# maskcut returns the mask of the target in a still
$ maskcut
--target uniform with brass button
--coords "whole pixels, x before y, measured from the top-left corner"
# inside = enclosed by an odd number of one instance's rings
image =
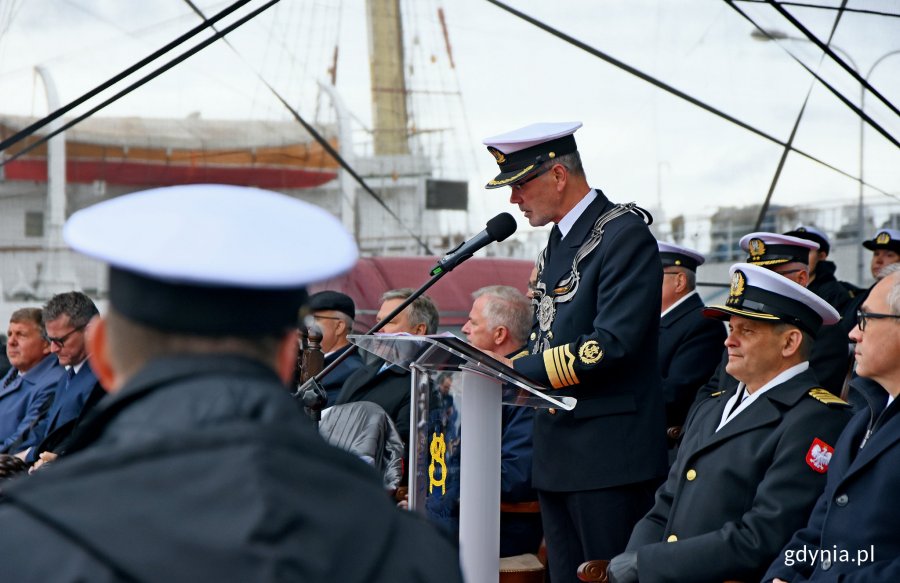
[[[557,557],[554,532],[578,541],[575,547],[609,557],[623,549],[631,527],[652,503],[653,485],[665,475],[667,465],[664,412],[657,356],[662,270],[656,243],[646,223],[653,219],[635,204],[617,205],[589,183],[581,168],[573,132],[581,126],[580,122],[536,124],[484,140],[499,166],[500,174],[488,183],[487,188],[511,186],[510,201],[519,206],[533,227],[554,224],[547,246],[538,260],[538,275],[532,300],[536,312],[528,356],[515,360],[514,369],[558,394],[578,398],[574,411],[537,410],[534,427],[533,486],[538,489],[545,528],[551,578],[571,581],[578,566],[569,552]],[[604,530],[602,536],[586,531],[588,527]]]
[[[639,583],[670,581],[759,581],[764,569],[807,516],[823,488],[829,460],[837,437],[849,418],[848,405],[821,389],[800,352],[792,352],[789,358],[779,351],[783,360],[777,366],[765,365],[766,376],[754,377],[738,366],[732,370],[752,383],[751,399],[742,405],[735,389],[703,400],[690,413],[679,450],[666,482],[657,490],[655,506],[635,527],[625,554],[636,553]],[[790,328],[814,328],[824,322],[837,322],[837,314],[828,304],[804,288],[767,269],[741,263],[731,267],[734,275],[727,305],[706,308],[705,315],[730,319],[731,327],[750,326],[760,334],[780,329],[770,322],[786,322],[795,312],[804,318],[781,330],[795,341],[801,336]],[[768,344],[736,343],[734,330],[727,341],[729,352],[741,351],[745,360],[775,352]],[[609,566],[614,569],[618,557],[614,557]]]

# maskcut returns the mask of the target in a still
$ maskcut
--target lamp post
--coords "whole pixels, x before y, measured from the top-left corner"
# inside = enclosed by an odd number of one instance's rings
[[[859,122],[859,155],[858,162],[859,166],[858,191],[857,227],[859,242],[857,246],[857,283],[863,285],[865,268],[862,243],[864,239],[864,144],[865,121],[860,115]],[[761,31],[755,28],[749,35],[758,41],[783,40],[811,42],[805,38],[792,36],[778,30],[771,30]],[[900,53],[900,48],[881,55],[871,66],[863,78],[867,82],[877,66],[888,57]],[[861,74],[859,67],[847,51],[830,43],[830,48],[839,53],[848,61],[850,65],[857,73]],[[860,83],[859,109],[864,112],[865,96],[865,86]]]

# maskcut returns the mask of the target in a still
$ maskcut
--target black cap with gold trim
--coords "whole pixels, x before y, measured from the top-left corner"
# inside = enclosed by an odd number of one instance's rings
[[[689,248],[666,242],[658,241],[658,246],[660,257],[663,267],[675,266],[678,267],[683,267],[692,271],[696,272],[698,266],[705,262],[705,257],[697,251]]]
[[[755,265],[766,266],[772,266],[792,262],[797,262],[809,265],[809,249],[818,249],[819,245],[817,242],[781,234],[766,232],[755,232],[744,236],[740,241],[741,248],[748,253],[747,262]]]
[[[873,251],[877,249],[884,249],[900,253],[900,231],[893,229],[882,229],[870,240],[865,240],[862,244],[865,248]]]
[[[537,123],[509,132],[484,139],[483,142],[498,164],[500,172],[495,178],[486,184],[485,188],[492,189],[511,185],[516,182],[525,180],[536,172],[543,163],[576,151],[577,148],[573,133],[582,126],[582,122],[560,122],[558,123]]]
[[[724,321],[735,315],[751,319],[792,324],[814,336],[823,325],[833,325],[840,320],[839,314],[832,306],[812,292],[790,280],[766,268],[746,263],[740,263],[730,266],[731,282],[728,299],[724,305],[712,305],[704,308],[703,315]]]
[[[830,253],[830,242],[827,235],[822,231],[812,226],[801,224],[793,230],[785,233],[784,235],[813,241],[819,244],[819,250],[823,251],[827,254]]]

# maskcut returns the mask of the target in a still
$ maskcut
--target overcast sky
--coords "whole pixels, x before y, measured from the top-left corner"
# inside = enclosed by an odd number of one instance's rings
[[[403,0],[412,88],[432,91],[414,97],[417,128],[446,130],[439,134],[445,176],[470,179],[471,228],[499,210],[509,210],[507,191],[481,190],[496,168],[480,139],[536,121],[583,121],[584,127],[576,134],[591,184],[604,190],[612,199],[662,207],[667,217],[705,212],[716,206],[757,204],[765,197],[782,148],[660,90],[482,0]],[[818,51],[804,41],[760,42],[749,37],[753,27],[722,0],[580,0],[564,1],[517,0],[512,6],[781,140],[786,140],[812,80],[784,49],[818,68]],[[217,44],[98,115],[180,117],[199,111],[204,118],[286,119],[287,115],[254,77],[255,69],[288,96],[303,114],[311,118],[325,108],[314,83],[325,78],[336,42],[339,46],[338,91],[363,126],[371,123],[364,0],[284,0],[230,37],[247,63]],[[181,0],[0,0],[0,111],[43,116],[47,107],[31,69],[40,63],[52,70],[63,102],[72,99],[199,22]],[[814,88],[794,146],[857,177],[859,171],[859,122],[855,114],[819,85]],[[813,204],[825,201],[857,201],[858,184],[852,180],[792,153],[772,201],[777,204]],[[865,74],[880,56],[900,49],[900,18],[845,13],[832,43],[848,53]],[[865,177],[871,184],[900,197],[900,151],[869,127],[865,134]],[[900,54],[883,59],[869,81],[893,103],[900,103]],[[828,38],[835,11],[789,7],[819,38]],[[765,5],[737,3],[762,24],[800,38],[803,34]],[[865,109],[900,139],[900,119],[868,95]],[[859,87],[830,62],[821,72],[857,104]],[[848,7],[900,14],[900,0],[849,1]],[[451,70],[437,18],[438,7],[445,11],[456,67]],[[207,15],[228,6],[228,2],[199,1]],[[880,202],[891,199],[867,189],[867,199]],[[839,0],[808,0],[823,5],[839,6]]]

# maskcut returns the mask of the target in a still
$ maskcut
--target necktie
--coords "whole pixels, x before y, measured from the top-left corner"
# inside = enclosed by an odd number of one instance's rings
[[[554,224],[553,229],[552,227],[547,249],[548,247],[548,255],[551,256],[560,243],[562,238],[562,234],[560,229],[559,229],[558,225]]]
[[[12,384],[18,376],[18,372],[14,369],[10,369],[9,373],[3,383],[3,388],[5,388]]]

